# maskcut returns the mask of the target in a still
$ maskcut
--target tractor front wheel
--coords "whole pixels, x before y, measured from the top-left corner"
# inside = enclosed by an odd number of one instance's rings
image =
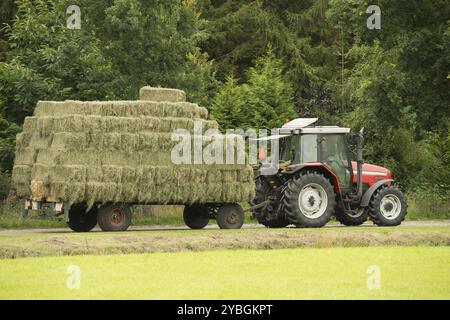
[[[97,219],[100,227],[103,231],[124,231],[128,228],[131,223],[131,211],[128,205],[124,204],[113,204],[109,203],[102,206],[99,210]]]
[[[407,205],[406,198],[400,190],[393,186],[388,186],[386,185],[376,191],[370,202],[370,210],[369,212],[371,220],[378,226],[396,226],[401,224],[405,217],[407,212]]]
[[[218,226],[222,229],[240,229],[244,222],[244,214],[243,210],[241,206],[237,204],[228,204],[220,207],[217,213],[216,219]]]
[[[88,212],[86,203],[78,203],[71,206],[69,210],[69,220],[67,224],[69,228],[76,232],[87,232],[91,230],[96,226],[97,222],[97,207],[93,206]]]
[[[186,206],[184,209],[183,214],[183,218],[185,223],[189,228],[194,229],[201,229],[205,227],[208,223],[209,221],[209,212],[208,208],[202,205],[196,204],[192,204],[194,205]]]
[[[333,187],[329,180],[321,174],[317,172],[309,172],[291,180],[287,184],[284,195],[284,208],[288,219],[298,227],[307,227],[316,228],[324,226],[330,219],[334,211],[336,201]]]

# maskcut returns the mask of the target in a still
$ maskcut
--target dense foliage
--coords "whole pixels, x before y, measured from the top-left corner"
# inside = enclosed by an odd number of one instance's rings
[[[364,125],[366,134],[365,156],[367,160],[391,168],[396,178],[411,193],[427,194],[428,198],[448,199],[450,179],[450,74],[450,9],[446,0],[379,0],[375,3],[363,0],[308,0],[296,1],[270,0],[77,0],[22,0],[1,2],[0,17],[5,24],[0,36],[0,196],[4,196],[8,189],[9,172],[12,164],[15,134],[19,131],[24,117],[31,114],[38,99],[119,99],[136,98],[139,87],[146,84],[181,88],[187,91],[190,99],[207,107],[223,128],[277,127],[287,118],[317,116],[323,124],[339,124],[358,129]],[[66,28],[66,7],[76,3],[81,9],[81,30]],[[381,7],[381,29],[367,29],[366,21],[370,14],[365,11],[371,3]]]

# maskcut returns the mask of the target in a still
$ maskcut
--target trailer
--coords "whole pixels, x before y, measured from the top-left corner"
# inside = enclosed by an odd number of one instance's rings
[[[174,133],[183,132],[188,135],[187,143],[193,146],[198,142],[207,149],[208,143],[221,140],[223,148],[233,142],[232,148],[237,148],[243,138],[239,136],[203,135],[204,132],[218,130],[218,122],[207,119],[208,113],[206,109],[187,101],[184,91],[174,89],[143,87],[140,91],[140,100],[131,101],[39,101],[32,116],[25,119],[23,130],[17,137],[16,154],[13,170],[13,184],[18,195],[24,199],[24,216],[28,216],[28,210],[46,210],[58,217],[63,217],[71,229],[78,232],[90,231],[98,224],[103,231],[125,231],[131,223],[131,205],[174,204],[185,206],[183,215],[186,225],[194,229],[200,229],[206,226],[210,219],[215,219],[222,229],[240,228],[244,221],[244,214],[240,203],[249,202],[254,198],[254,179],[252,167],[244,163],[178,163],[173,159],[174,151],[181,140],[174,139]]]

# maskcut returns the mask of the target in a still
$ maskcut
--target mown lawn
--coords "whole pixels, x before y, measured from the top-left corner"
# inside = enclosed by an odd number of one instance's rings
[[[94,256],[76,256],[10,259],[0,261],[0,299],[194,299],[376,299],[450,299],[450,247],[369,247],[364,248],[320,248],[265,250],[237,250]],[[80,289],[69,289],[66,284],[70,275],[66,272],[71,264],[80,267]],[[380,269],[380,289],[369,289],[366,284],[371,274],[366,273],[370,265]]]

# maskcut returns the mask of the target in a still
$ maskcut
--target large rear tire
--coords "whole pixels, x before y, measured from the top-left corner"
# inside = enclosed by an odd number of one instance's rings
[[[113,204],[109,203],[104,205],[99,209],[98,216],[97,220],[100,227],[103,231],[124,231],[128,228],[131,223],[131,219],[132,215],[129,206],[125,204]]]
[[[329,180],[321,174],[317,172],[308,172],[288,182],[285,190],[284,205],[284,209],[289,220],[298,227],[303,227],[318,228],[324,226],[330,219],[333,213],[336,204],[335,199],[335,195],[333,187]]]
[[[368,212],[369,208],[359,208],[355,213],[345,212],[342,208],[338,207],[335,211],[335,216],[337,221],[346,226],[358,226],[364,223],[368,218],[369,217]]]
[[[208,208],[202,205],[198,204],[192,204],[194,205],[186,206],[184,209],[183,214],[183,218],[185,223],[189,228],[194,229],[201,229],[205,227],[209,222],[209,212]]]
[[[244,222],[244,214],[243,210],[241,206],[237,204],[227,204],[221,206],[217,212],[216,218],[218,226],[222,229],[240,229]]]
[[[277,208],[273,208],[273,206],[267,206],[264,208],[255,209],[253,213],[259,223],[269,228],[282,228],[287,226],[291,223],[287,219],[279,217],[272,217],[268,211],[273,210],[277,210]],[[255,197],[250,205],[257,205],[267,200],[272,190],[268,182],[260,177],[255,180]]]
[[[88,212],[86,203],[78,203],[72,205],[69,210],[69,220],[67,224],[69,228],[76,232],[87,232],[92,230],[96,226],[97,222],[97,207],[93,206]]]
[[[395,226],[400,225],[403,220],[404,220],[407,213],[407,205],[406,198],[400,190],[393,186],[388,186],[386,185],[376,191],[370,202],[370,218],[377,226]]]

